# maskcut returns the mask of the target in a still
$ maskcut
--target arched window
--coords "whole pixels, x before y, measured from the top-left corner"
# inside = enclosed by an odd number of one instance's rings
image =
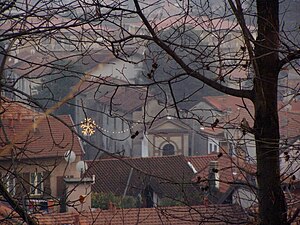
[[[171,144],[167,144],[163,146],[163,155],[174,155],[175,153],[175,147]]]

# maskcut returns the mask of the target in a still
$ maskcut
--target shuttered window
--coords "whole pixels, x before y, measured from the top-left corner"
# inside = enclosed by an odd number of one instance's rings
[[[39,195],[43,194],[43,173],[41,172],[33,172],[35,173],[30,173],[30,194],[33,195]]]
[[[8,173],[2,177],[2,174],[1,177],[2,181],[5,186],[8,193],[14,196],[16,193],[16,179],[14,175],[9,173]]]

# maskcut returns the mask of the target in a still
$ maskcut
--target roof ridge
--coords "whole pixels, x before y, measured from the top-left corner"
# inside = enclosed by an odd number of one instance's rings
[[[97,162],[101,161],[116,160],[136,160],[143,159],[148,160],[146,159],[161,158],[184,158],[185,156],[181,154],[180,155],[176,155],[162,156],[157,156],[141,157],[117,157],[119,156],[113,157],[113,156],[110,158],[105,158],[101,159],[101,158],[94,160],[84,160],[87,162]]]

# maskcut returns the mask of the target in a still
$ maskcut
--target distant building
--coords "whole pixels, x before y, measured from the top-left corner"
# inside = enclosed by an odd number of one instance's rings
[[[43,205],[43,210],[48,210],[48,206],[53,206],[64,198],[65,192],[64,177],[80,177],[80,172],[76,169],[76,165],[82,158],[84,154],[81,142],[77,136],[72,131],[74,124],[70,116],[58,116],[58,119],[34,111],[27,106],[6,100],[1,102],[1,113],[2,128],[0,132],[1,141],[0,156],[1,167],[0,172],[2,181],[6,186],[8,191],[14,198],[28,206],[28,211],[39,211]],[[70,162],[68,157],[73,158]]]

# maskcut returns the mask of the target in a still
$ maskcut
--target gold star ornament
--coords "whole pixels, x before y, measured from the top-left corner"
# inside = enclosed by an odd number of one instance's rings
[[[84,136],[90,136],[94,134],[95,133],[96,125],[95,121],[94,121],[90,118],[85,118],[85,120],[81,122],[80,128],[81,126],[82,130],[83,131],[81,131]]]

